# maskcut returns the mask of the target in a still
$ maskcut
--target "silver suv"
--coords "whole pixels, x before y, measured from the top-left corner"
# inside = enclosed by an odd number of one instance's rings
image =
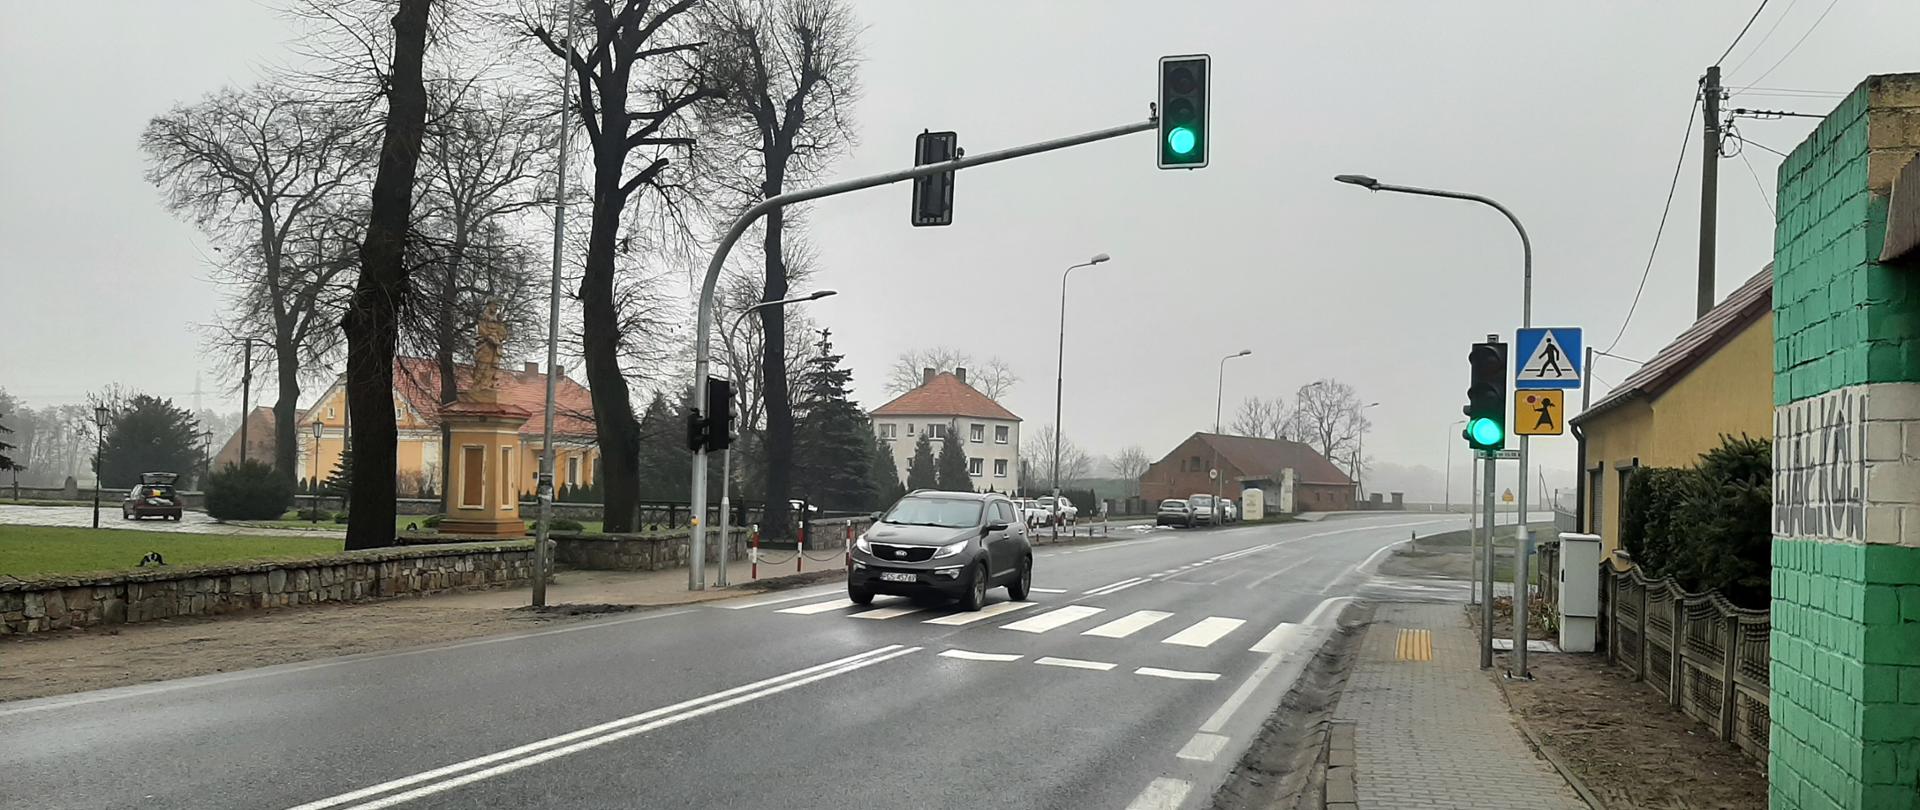
[[[1004,585],[1013,600],[1026,600],[1031,586],[1033,555],[1025,521],[1010,499],[1002,495],[921,490],[902,497],[857,539],[849,559],[848,598],[858,604],[869,604],[876,594],[957,598],[962,610],[977,610],[985,604],[988,589]]]

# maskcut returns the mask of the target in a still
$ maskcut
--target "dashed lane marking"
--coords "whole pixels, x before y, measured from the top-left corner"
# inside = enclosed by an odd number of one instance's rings
[[[1105,662],[1052,657],[1042,657],[1033,662],[1040,665],[1103,671],[1107,671],[1115,668],[1116,664]]]
[[[1154,667],[1139,667],[1133,674],[1179,680],[1214,681],[1221,677],[1219,673],[1187,671],[1166,669]]]
[[[1016,654],[987,653],[956,649],[950,649],[938,654],[942,657],[973,661],[996,662],[1017,662],[1025,656]]]

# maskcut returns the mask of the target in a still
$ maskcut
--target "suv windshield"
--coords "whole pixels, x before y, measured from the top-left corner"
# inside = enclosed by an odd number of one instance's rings
[[[980,525],[983,502],[978,500],[930,497],[907,497],[898,502],[881,518],[882,522],[899,525],[933,526],[951,528],[965,528]]]

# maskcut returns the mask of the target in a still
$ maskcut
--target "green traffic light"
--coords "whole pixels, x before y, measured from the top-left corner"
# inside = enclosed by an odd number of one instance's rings
[[[1469,426],[1469,432],[1474,442],[1481,445],[1494,445],[1500,443],[1503,439],[1504,434],[1503,427],[1494,419],[1482,417],[1472,421]]]
[[[1183,126],[1170,128],[1167,136],[1168,146],[1176,155],[1186,155],[1192,152],[1197,144],[1197,135],[1191,128]]]

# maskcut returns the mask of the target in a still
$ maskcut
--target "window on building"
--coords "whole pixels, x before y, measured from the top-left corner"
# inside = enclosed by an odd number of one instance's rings
[[[577,487],[581,486],[580,477],[580,458],[576,456],[568,458],[567,467],[567,484]]]
[[[994,477],[999,478],[1005,478],[1008,474],[1009,462],[1005,459],[996,459],[994,462]]]
[[[501,510],[513,509],[517,504],[517,494],[514,490],[511,464],[513,455],[513,447],[501,447],[501,456],[500,478],[501,484]]]
[[[334,407],[330,406],[326,409],[326,415],[328,419],[332,419],[336,417],[336,412]]]
[[[994,433],[994,439],[996,444],[1008,444],[1009,440],[1010,430],[1009,426],[1002,425],[1000,426],[995,426]]]
[[[947,425],[939,423],[930,423],[927,427],[926,433],[934,440],[942,440],[946,437]]]
[[[968,462],[968,470],[970,475],[976,477],[982,476],[984,471],[984,460],[980,458],[971,458]]]
[[[1588,472],[1589,478],[1589,485],[1590,501],[1587,515],[1589,524],[1587,531],[1594,534],[1601,534],[1603,529],[1603,486],[1605,478],[1603,472],[1603,467],[1598,467]]]
[[[906,423],[906,432],[908,436],[914,435],[915,432],[913,423]]]
[[[985,425],[976,423],[969,426],[969,438],[970,442],[977,443],[985,442]]]
[[[1196,455],[1189,457],[1187,470],[1197,472],[1205,470],[1204,463],[1201,456]]]
[[[882,439],[890,441],[896,439],[898,425],[891,423],[884,423],[879,426],[879,434]]]

